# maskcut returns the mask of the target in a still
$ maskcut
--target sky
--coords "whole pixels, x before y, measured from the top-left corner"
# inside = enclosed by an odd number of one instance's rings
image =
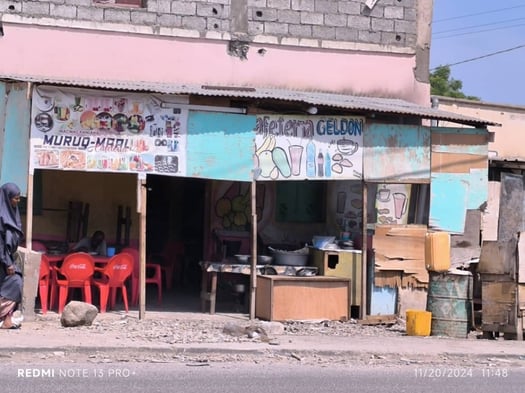
[[[525,106],[525,0],[501,0],[497,1],[483,0],[434,0],[430,62],[430,70],[440,65],[451,65],[451,77],[463,82],[462,92],[469,96],[475,96],[486,102]],[[464,61],[493,54],[502,51],[506,52],[466,62]]]

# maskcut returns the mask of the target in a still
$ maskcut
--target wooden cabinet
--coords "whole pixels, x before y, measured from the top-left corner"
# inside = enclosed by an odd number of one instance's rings
[[[347,320],[349,316],[349,307],[351,300],[351,283],[349,279],[345,278],[318,276],[306,277],[271,275],[261,275],[257,277],[256,307],[255,313],[257,318],[273,321],[321,319],[330,320]]]
[[[338,277],[348,278],[352,281],[351,290],[351,306],[361,307],[362,275],[362,252],[359,250],[343,250],[331,251],[312,248],[310,250],[310,264],[317,267],[319,275]]]

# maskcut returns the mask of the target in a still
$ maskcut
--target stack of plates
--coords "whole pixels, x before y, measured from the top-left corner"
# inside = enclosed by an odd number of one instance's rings
[[[340,241],[339,243],[339,247],[344,250],[350,250],[354,249],[353,246],[353,242],[352,240],[349,240],[345,241]]]

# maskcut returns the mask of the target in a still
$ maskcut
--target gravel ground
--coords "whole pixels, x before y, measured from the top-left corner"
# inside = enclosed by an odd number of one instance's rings
[[[122,351],[109,351],[105,350],[88,353],[81,350],[41,352],[37,357],[33,354],[21,352],[11,354],[11,362],[71,361],[73,362],[82,360],[97,363],[132,362],[183,362],[189,366],[210,365],[214,363],[236,362],[275,363],[299,362],[306,365],[347,367],[352,365],[387,366],[447,365],[456,367],[479,366],[479,360],[463,356],[430,356],[423,354],[408,358],[397,354],[345,353],[321,353],[314,348],[296,353],[280,350],[280,343],[293,341],[294,336],[322,336],[357,337],[370,336],[378,339],[406,335],[404,320],[398,319],[387,324],[365,325],[353,320],[343,322],[333,321],[320,321],[273,323],[261,321],[249,321],[245,316],[239,317],[212,316],[199,313],[177,314],[149,313],[147,318],[142,320],[132,313],[126,314],[113,313],[99,314],[92,325],[72,328],[65,328],[60,325],[59,316],[51,313],[43,317],[39,315],[32,325],[34,331],[42,331],[46,334],[67,334],[73,346],[76,338],[95,337],[114,340],[115,346],[123,346]],[[261,342],[260,351],[246,353],[232,352],[199,353],[195,352],[146,350],[142,348],[155,344],[239,343],[242,342]],[[143,349],[127,349],[126,343],[130,341]],[[477,333],[473,332],[469,338],[475,338]]]
[[[292,343],[295,336],[305,336],[374,337],[379,339],[406,335],[404,319],[397,319],[387,324],[365,325],[355,320],[343,321],[320,321],[273,323],[261,321],[250,321],[242,314],[213,315],[198,313],[148,313],[145,319],[140,320],[136,311],[128,314],[112,312],[98,315],[92,325],[69,328],[62,328],[58,314],[50,313],[45,316],[38,315],[36,321],[25,324],[20,332],[44,340],[48,337],[67,337],[69,345],[74,346],[76,342],[91,342],[95,346],[103,340],[114,347],[122,347],[122,350],[95,350],[91,352],[79,349],[59,351],[43,350],[36,354],[24,351],[18,351],[8,355],[9,363],[67,362],[120,363],[125,362],[182,362],[189,366],[198,366],[232,362],[277,363],[298,363],[317,366],[344,367],[355,365],[398,367],[406,366],[443,365],[454,367],[480,367],[480,359],[467,356],[440,356],[421,354],[405,356],[394,353],[385,354],[361,353],[323,353],[314,347],[295,353],[281,349],[281,343]],[[222,351],[206,352],[159,349],[145,350],[159,344],[173,345],[178,344],[244,343],[243,342],[259,343],[256,351],[226,353]],[[515,365],[523,366],[523,361],[502,364],[509,367]],[[467,337],[475,343],[476,331]],[[490,359],[484,359],[485,364],[495,363]],[[132,349],[133,345],[142,349]]]
[[[282,337],[327,335],[344,337],[361,336],[388,337],[406,335],[404,320],[398,319],[387,324],[375,325],[364,325],[352,320],[342,322],[336,321],[293,321],[281,323],[277,322],[252,321],[244,319],[200,317],[193,314],[185,318],[164,317],[159,313],[141,320],[134,316],[123,314],[111,313],[113,314],[99,314],[92,325],[73,328],[62,328],[58,316],[37,317],[39,328],[47,330],[58,329],[67,329],[76,335],[83,332],[112,334],[121,339],[128,339],[146,343],[151,342],[171,344],[212,343],[237,342],[260,340],[270,340],[276,336]]]

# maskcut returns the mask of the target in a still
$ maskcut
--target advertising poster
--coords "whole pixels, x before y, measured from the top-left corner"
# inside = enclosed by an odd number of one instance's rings
[[[411,191],[411,184],[379,184],[376,195],[377,224],[407,224],[409,203]]]
[[[39,169],[49,169],[112,172],[140,172],[178,176],[185,176],[186,170],[187,110],[172,104],[168,106],[153,95],[134,93],[48,87],[38,87],[33,90],[31,122],[31,159],[30,170]]]
[[[347,116],[334,117],[290,115],[285,116],[275,115],[258,115],[256,125],[256,154],[255,161],[257,180],[297,180],[358,179],[362,179],[362,147],[365,122],[365,117]]]

